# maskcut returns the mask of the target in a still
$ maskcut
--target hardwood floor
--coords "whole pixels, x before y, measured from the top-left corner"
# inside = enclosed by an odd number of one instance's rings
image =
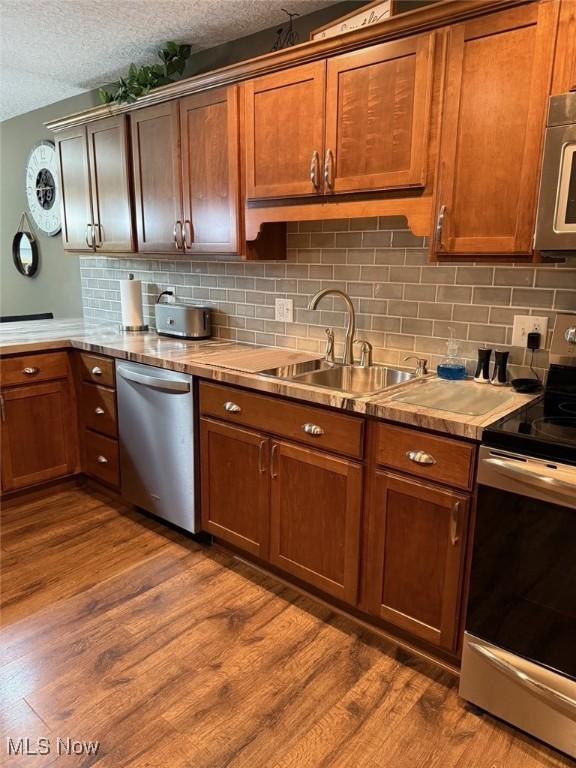
[[[4,506],[2,534],[2,652],[0,682],[3,703],[0,763],[4,766],[67,766],[190,768],[485,768],[522,768],[568,766],[571,761],[497,721],[467,709],[456,695],[456,683],[448,674],[414,658],[221,551],[204,547],[93,490],[70,488]],[[52,752],[45,756],[7,755],[7,738],[51,739]],[[57,737],[101,742],[96,755],[59,756],[55,751]]]

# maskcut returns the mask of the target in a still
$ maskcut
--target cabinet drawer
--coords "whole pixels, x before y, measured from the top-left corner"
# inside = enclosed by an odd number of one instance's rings
[[[66,378],[69,370],[68,363],[68,354],[64,352],[27,355],[0,359],[0,384],[4,387],[22,384]]]
[[[78,372],[82,380],[106,386],[113,387],[115,386],[114,362],[112,358],[104,357],[87,353],[78,353],[77,358]]]
[[[119,459],[118,442],[112,439],[88,430],[83,430],[84,450],[84,471],[89,475],[109,485],[119,487]]]
[[[465,489],[472,488],[474,461],[476,446],[444,437],[430,435],[417,430],[380,423],[376,425],[376,462],[381,465],[397,469],[415,476],[432,480]]]
[[[296,441],[360,459],[363,451],[363,420],[356,418],[309,406],[296,404],[271,397],[205,382],[200,383],[200,408],[202,415],[211,416],[227,422],[241,424]]]
[[[114,390],[96,385],[83,382],[81,386],[80,401],[80,416],[83,426],[112,437],[117,437],[116,399]]]

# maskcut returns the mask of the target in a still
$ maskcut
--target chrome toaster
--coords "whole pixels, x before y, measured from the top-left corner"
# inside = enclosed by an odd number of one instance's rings
[[[157,333],[161,335],[172,336],[187,339],[205,339],[211,337],[211,307],[177,303],[155,303],[155,318]]]

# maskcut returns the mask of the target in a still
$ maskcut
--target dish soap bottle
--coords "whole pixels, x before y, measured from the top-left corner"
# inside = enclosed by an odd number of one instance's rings
[[[441,378],[448,380],[462,380],[466,378],[466,365],[464,359],[459,357],[459,344],[455,341],[452,327],[450,330],[450,338],[447,344],[447,356],[437,365],[437,375]]]

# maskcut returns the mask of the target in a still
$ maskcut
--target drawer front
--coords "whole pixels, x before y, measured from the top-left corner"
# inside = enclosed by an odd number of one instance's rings
[[[200,407],[202,415],[213,417],[229,423],[241,424],[295,441],[356,458],[361,458],[363,451],[363,420],[349,416],[309,406],[296,404],[271,397],[205,382],[200,383]]]
[[[80,403],[80,417],[83,426],[109,436],[117,437],[116,395],[114,390],[96,385],[83,382],[81,386]]]
[[[114,362],[112,358],[104,357],[81,352],[83,353],[77,353],[77,362],[79,375],[82,380],[110,387],[115,387],[115,381]]]
[[[68,352],[55,352],[55,353],[24,355],[11,358],[4,358],[0,360],[0,382],[2,387],[6,387],[21,384],[27,384],[40,381],[46,381],[65,378],[69,375]]]
[[[474,460],[476,449],[475,445],[438,436],[429,435],[418,430],[380,423],[376,425],[376,462],[381,465],[403,471],[412,475],[464,489],[471,489],[473,481]]]
[[[98,480],[115,487],[119,487],[119,457],[118,442],[112,439],[88,430],[83,430],[84,448],[84,472]]]

